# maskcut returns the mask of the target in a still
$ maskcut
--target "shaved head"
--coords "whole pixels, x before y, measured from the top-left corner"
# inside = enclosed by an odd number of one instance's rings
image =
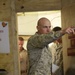
[[[41,17],[38,21],[37,25],[40,25],[38,26],[45,24],[47,22],[51,23],[50,22],[49,19],[48,19],[44,17],[42,19]]]
[[[38,21],[37,25],[37,29],[39,34],[45,34],[50,32],[51,31],[50,27],[51,29],[51,23],[47,18],[43,17],[44,18],[40,18]]]

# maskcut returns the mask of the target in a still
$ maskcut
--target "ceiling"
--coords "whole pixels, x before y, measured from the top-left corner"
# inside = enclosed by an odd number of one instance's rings
[[[30,34],[28,29],[29,29],[30,26],[30,30],[31,30],[31,28],[30,25],[33,25],[35,27],[36,23],[35,23],[36,21],[35,20],[37,20],[35,18],[37,18],[37,17],[34,18],[34,17],[31,17],[31,20],[29,20],[29,16],[30,14],[29,13],[34,12],[35,15],[35,11],[52,11],[53,10],[54,11],[54,10],[61,10],[61,0],[15,0],[16,1],[16,5],[15,6],[16,6],[16,10],[18,12],[18,16],[25,16],[26,17],[26,11],[28,14],[27,16],[28,16],[28,18],[24,19],[24,23],[22,22],[23,24],[21,24],[20,23],[18,25],[19,28],[18,29],[19,29],[19,33],[20,35],[32,35],[34,32],[33,30],[35,30],[34,28],[32,28],[33,29],[32,31],[30,31]],[[35,23],[35,24],[31,24],[30,22]],[[22,30],[20,30],[20,26],[21,26]],[[25,22],[25,21],[29,21],[29,22]],[[46,13],[45,15],[47,15],[47,12]],[[22,13],[19,13],[19,12],[22,12]],[[32,19],[34,22],[32,22]],[[28,28],[27,30],[25,28]],[[51,13],[49,12],[49,14]],[[24,23],[26,23],[25,25]],[[26,26],[26,27],[24,27],[24,26]],[[48,16],[48,17],[51,18]],[[53,14],[53,12],[52,13]],[[23,21],[23,19],[22,20]],[[30,23],[28,24],[28,23]],[[27,27],[27,26],[29,26]],[[29,13],[28,12],[29,12]],[[43,15],[44,16],[44,15]],[[34,20],[33,19],[34,19]],[[21,21],[21,20],[20,21]],[[23,26],[23,27],[22,26]],[[28,31],[28,32],[27,32]]]
[[[61,10],[61,0],[16,0],[16,11],[19,12],[25,12],[38,11],[44,11],[57,10]]]

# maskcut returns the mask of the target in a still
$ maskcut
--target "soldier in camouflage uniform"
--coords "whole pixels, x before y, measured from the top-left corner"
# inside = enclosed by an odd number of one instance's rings
[[[63,61],[62,48],[62,38],[60,38],[56,40],[49,45],[49,47],[52,53],[52,63],[58,66],[60,68],[53,74],[58,75],[63,75]],[[54,27],[53,30],[54,32],[62,30],[61,29],[61,28],[57,26],[58,27]]]
[[[27,47],[29,58],[29,70],[28,75],[51,75],[51,71],[52,57],[50,50],[48,48],[48,44],[54,41],[58,38],[67,33],[71,33],[75,31],[70,27],[67,29],[65,29],[59,32],[55,32],[55,33],[50,31],[52,30],[49,28],[51,28],[51,24],[49,20],[46,18],[42,18],[38,20],[37,26],[37,30],[39,30],[34,34],[36,35],[31,36],[28,40]]]

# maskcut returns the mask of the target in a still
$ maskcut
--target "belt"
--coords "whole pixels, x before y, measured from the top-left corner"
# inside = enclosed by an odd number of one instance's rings
[[[25,69],[24,71],[23,69],[21,72],[22,75],[22,73],[26,73]]]

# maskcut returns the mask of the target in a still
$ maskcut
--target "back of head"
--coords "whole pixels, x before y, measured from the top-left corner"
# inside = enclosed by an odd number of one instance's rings
[[[53,28],[53,31],[56,32],[61,30],[61,27],[57,26]],[[57,42],[62,43],[62,38],[60,38],[56,40]]]
[[[57,26],[53,28],[53,30],[54,32],[62,30],[60,29],[62,28]]]

